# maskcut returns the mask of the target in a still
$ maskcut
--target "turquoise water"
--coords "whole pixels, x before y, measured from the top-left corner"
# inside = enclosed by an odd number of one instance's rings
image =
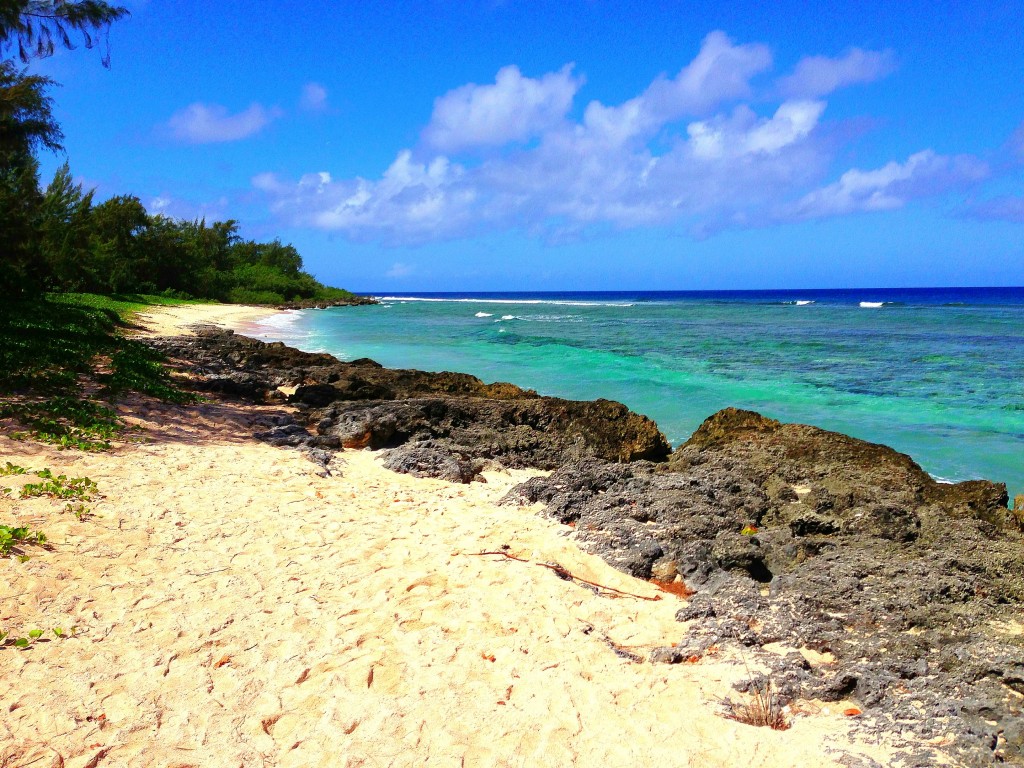
[[[464,371],[488,381],[505,380],[548,394],[576,399],[611,398],[653,418],[674,445],[684,441],[705,418],[726,405],[747,408],[781,420],[808,423],[891,446],[914,457],[933,476],[950,481],[982,477],[1008,483],[1011,494],[1024,492],[1024,289],[903,290],[674,293],[499,294],[424,294],[386,298],[381,305],[288,313],[260,325],[253,334],[312,351],[327,351],[343,359],[370,357],[390,367]]]

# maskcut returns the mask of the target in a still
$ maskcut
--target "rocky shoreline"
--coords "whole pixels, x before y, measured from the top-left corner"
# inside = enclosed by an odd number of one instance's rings
[[[326,300],[320,299],[305,299],[289,302],[279,305],[266,305],[275,309],[286,309],[290,310],[309,309],[325,309],[334,307],[371,305],[380,303],[377,299],[369,296],[352,295],[352,297],[343,299]]]
[[[782,699],[854,700],[863,711],[860,727],[899,734],[922,751],[908,750],[911,765],[933,765],[925,744],[966,765],[1024,764],[1024,534],[1024,513],[1009,511],[1005,486],[984,481],[940,485],[908,457],[893,450],[808,426],[783,424],[753,413],[728,409],[709,418],[686,443],[674,451],[652,421],[610,401],[577,402],[541,396],[510,384],[487,384],[464,374],[385,369],[368,359],[349,363],[208,328],[197,335],[152,342],[190,376],[196,388],[263,402],[285,399],[299,411],[259,436],[270,443],[300,448],[329,473],[334,453],[342,448],[387,448],[386,465],[396,471],[469,483],[491,464],[555,470],[512,489],[505,503],[544,503],[545,514],[574,527],[578,543],[632,576],[678,584],[696,591],[676,617],[687,626],[683,643],[654,651],[651,661],[671,663],[699,658],[715,645],[739,644],[767,665],[774,689]],[[764,685],[764,679],[754,675],[743,687]]]

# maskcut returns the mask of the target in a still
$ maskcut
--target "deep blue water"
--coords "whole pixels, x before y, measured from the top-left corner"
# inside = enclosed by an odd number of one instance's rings
[[[1007,483],[1012,493],[1024,492],[1024,288],[944,288],[669,292],[470,293],[382,295],[382,305],[291,313],[271,319],[253,331],[262,338],[281,340],[307,350],[327,351],[344,359],[369,356],[390,367],[464,371],[489,381],[504,380],[554,395],[578,399],[614,398],[655,419],[674,445],[684,440],[708,415],[725,406],[749,408],[778,419],[813,424],[891,446],[910,455],[937,478],[955,480],[983,477]]]

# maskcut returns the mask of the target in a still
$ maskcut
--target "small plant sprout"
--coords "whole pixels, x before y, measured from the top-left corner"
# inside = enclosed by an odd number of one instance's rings
[[[73,514],[79,521],[83,521],[92,516],[92,509],[81,503],[70,503],[70,502],[65,505],[64,510],[66,513]]]
[[[19,649],[24,649],[29,647],[44,637],[45,631],[37,628],[28,631],[25,636],[12,636],[10,631],[0,631],[0,648],[7,646],[12,646]],[[69,637],[61,627],[55,627],[50,630],[56,638],[61,639]],[[74,630],[70,635],[74,636]]]

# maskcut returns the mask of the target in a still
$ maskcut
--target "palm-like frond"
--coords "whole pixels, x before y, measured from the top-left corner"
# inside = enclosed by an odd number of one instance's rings
[[[58,45],[70,49],[75,47],[73,34],[80,34],[87,49],[103,42],[102,64],[108,67],[110,62],[109,48],[106,44],[110,24],[128,15],[127,9],[97,0],[0,0],[0,51],[14,47],[23,63],[32,58],[52,55]]]

